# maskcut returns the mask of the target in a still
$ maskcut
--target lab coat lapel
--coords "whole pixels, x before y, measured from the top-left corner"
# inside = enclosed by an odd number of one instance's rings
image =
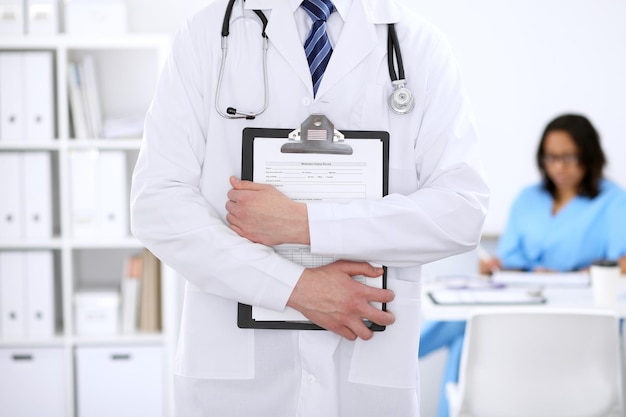
[[[345,76],[349,75],[354,68],[369,54],[378,46],[378,39],[375,26],[366,12],[363,1],[354,1],[341,33],[321,82],[317,93],[317,97],[321,97]]]
[[[328,65],[317,93],[317,97],[321,97],[340,80],[347,75],[369,54],[377,47],[379,42],[376,31],[376,24],[396,23],[401,17],[401,12],[396,3],[388,0],[354,0],[341,34]],[[286,0],[247,0],[244,7],[248,9],[257,9],[270,10],[266,32],[272,44],[290,65],[313,96],[311,77],[303,46],[300,39],[290,2]]]
[[[303,46],[301,43],[293,12],[290,7],[290,3],[285,0],[281,0],[272,2],[271,13],[268,17],[268,23],[266,31],[270,41],[289,64],[312,94],[312,84],[311,77]]]

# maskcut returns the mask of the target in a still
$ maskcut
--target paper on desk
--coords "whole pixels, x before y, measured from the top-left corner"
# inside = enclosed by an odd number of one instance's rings
[[[589,286],[590,282],[589,274],[586,272],[578,272],[560,273],[544,272],[540,273],[536,272],[504,271],[494,272],[491,278],[493,283],[497,283],[509,285],[539,286],[554,287],[582,287]]]
[[[545,302],[545,298],[537,295],[527,289],[521,288],[507,288],[505,289],[445,289],[431,290],[428,294],[431,299],[435,304],[446,305],[487,305],[510,304],[540,304]]]

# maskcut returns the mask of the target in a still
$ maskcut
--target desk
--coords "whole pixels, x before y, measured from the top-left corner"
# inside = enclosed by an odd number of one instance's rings
[[[445,287],[446,283],[431,277],[425,276],[423,280],[421,300],[423,320],[434,321],[464,321],[468,319],[473,311],[477,309],[484,311],[490,308],[498,309],[507,308],[503,305],[439,305],[434,303],[428,295],[429,290]],[[531,311],[538,308],[568,308],[596,310],[605,308],[594,306],[591,286],[579,287],[557,287],[545,286],[542,293],[547,302],[540,304],[517,305],[511,304],[510,307],[517,309],[527,309]],[[618,303],[610,309],[616,311],[619,317],[626,318],[626,276],[622,276],[619,283],[618,292]],[[622,331],[620,336],[621,342],[621,367],[622,377],[626,382],[626,331]],[[441,364],[437,371],[443,373],[445,365]],[[624,392],[623,398],[626,398],[626,384],[622,384]],[[421,361],[429,361],[428,357],[419,359]],[[535,284],[528,288],[536,288]],[[423,386],[426,385],[422,379]],[[506,291],[506,289],[496,291]]]
[[[510,305],[516,308],[525,308],[532,309],[536,307],[606,309],[608,308],[594,306],[591,287],[581,287],[571,288],[546,286],[542,292],[546,299],[546,303],[534,305]],[[493,308],[488,305],[438,305],[432,302],[428,294],[431,289],[441,288],[442,284],[425,277],[422,289],[422,315],[425,320],[448,321],[466,320],[473,310],[478,308],[483,309]],[[618,303],[609,309],[615,310],[620,317],[626,318],[626,276],[623,276],[619,284],[619,288]],[[494,306],[493,307],[500,308],[507,307],[502,305]],[[507,291],[505,289],[498,291]]]

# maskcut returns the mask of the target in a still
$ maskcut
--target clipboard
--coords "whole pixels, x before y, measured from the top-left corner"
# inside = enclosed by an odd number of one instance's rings
[[[322,166],[318,169],[326,170],[324,160],[330,161],[328,166],[333,167],[354,163],[361,149],[376,149],[380,156],[379,171],[376,177],[381,189],[374,191],[382,197],[388,194],[389,153],[389,133],[384,131],[364,131],[348,130],[340,132],[334,129],[333,124],[322,114],[313,114],[303,122],[299,129],[288,129],[243,128],[241,179],[255,181],[255,167],[257,171],[263,167],[255,166],[255,159],[268,147],[276,154],[287,160],[285,164],[289,165],[291,160],[303,164],[302,157],[310,164]],[[301,320],[282,319],[279,312],[275,314],[280,317],[260,318],[255,314],[256,308],[239,302],[238,309],[237,326],[242,328],[311,330],[326,330],[309,321],[303,315]],[[367,325],[373,331],[383,331],[386,327],[368,321]],[[382,288],[386,288],[387,268],[383,266],[383,277],[374,279],[382,280]],[[273,169],[266,161],[264,171]],[[379,305],[382,310],[386,312],[386,302]],[[360,199],[360,193],[347,193],[353,195]],[[330,263],[334,259],[326,259],[326,263]],[[331,176],[334,171],[324,172]],[[322,175],[318,172],[311,175]]]

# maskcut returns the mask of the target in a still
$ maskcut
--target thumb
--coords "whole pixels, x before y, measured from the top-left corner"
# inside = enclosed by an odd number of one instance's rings
[[[229,178],[230,184],[235,190],[249,190],[254,189],[254,185],[255,183],[251,181],[242,180],[238,178],[233,175]]]
[[[234,187],[240,183],[241,181],[238,177],[234,176],[230,176],[229,179],[230,184]]]

